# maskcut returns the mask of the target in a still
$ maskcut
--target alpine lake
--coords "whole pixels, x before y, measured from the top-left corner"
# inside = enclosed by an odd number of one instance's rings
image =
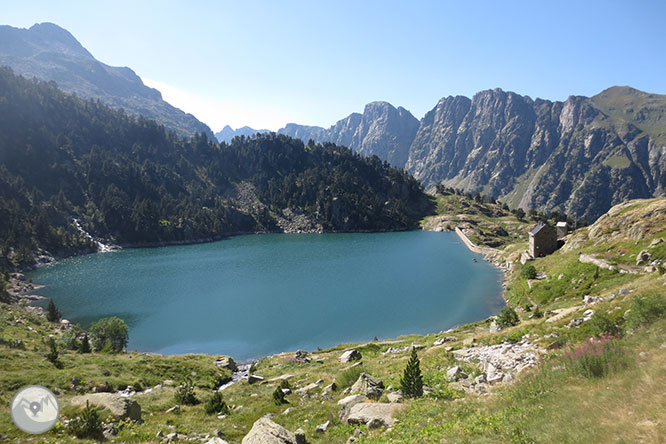
[[[54,300],[65,318],[86,327],[99,318],[117,315],[129,324],[129,350],[167,354],[202,353],[230,355],[241,362],[272,354],[300,349],[311,351],[344,343],[394,338],[404,334],[431,334],[465,323],[481,320],[498,312],[503,306],[500,271],[466,248],[455,233],[409,232],[349,234],[274,234],[237,236],[213,243],[124,250],[71,258],[37,269],[27,275],[37,284],[46,285],[36,293]]]

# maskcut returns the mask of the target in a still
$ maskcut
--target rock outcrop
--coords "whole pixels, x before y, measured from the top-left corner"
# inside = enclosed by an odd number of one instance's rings
[[[367,424],[372,423],[376,426],[385,426],[390,427],[394,425],[394,415],[404,408],[404,404],[392,403],[360,403],[352,406],[348,409],[343,409],[340,420],[344,424]]]
[[[128,419],[136,421],[141,421],[141,406],[134,400],[127,397],[122,397],[116,394],[110,393],[95,393],[72,397],[70,404],[74,406],[85,406],[87,402],[91,405],[106,408],[116,419]]]
[[[361,373],[357,381],[351,387],[350,393],[363,395],[371,399],[378,400],[383,393],[384,389],[383,381],[366,373]]]
[[[241,444],[297,444],[296,435],[268,418],[262,417],[255,422],[251,430],[243,439]]]

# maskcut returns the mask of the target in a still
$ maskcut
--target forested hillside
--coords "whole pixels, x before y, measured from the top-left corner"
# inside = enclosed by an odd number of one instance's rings
[[[153,121],[130,116],[97,102],[83,100],[59,91],[55,85],[26,80],[7,69],[0,69],[0,237],[3,257],[12,255],[15,263],[30,263],[31,253],[41,248],[59,256],[96,248],[94,244],[77,230],[73,219],[80,219],[81,226],[95,237],[122,244],[138,245],[213,239],[231,233],[265,231],[342,231],[407,229],[432,208],[419,183],[403,170],[393,168],[376,157],[364,158],[348,149],[331,144],[305,145],[299,140],[273,134],[234,139],[230,144],[215,144],[202,134],[185,141]]]

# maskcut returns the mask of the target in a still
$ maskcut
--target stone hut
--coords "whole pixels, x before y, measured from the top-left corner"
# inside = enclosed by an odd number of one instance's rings
[[[568,233],[568,225],[566,221],[559,221],[561,222],[557,222],[556,226],[557,234],[557,238],[560,239],[564,238]]]
[[[529,254],[534,258],[545,256],[554,252],[557,248],[557,234],[554,228],[540,221],[529,233]]]

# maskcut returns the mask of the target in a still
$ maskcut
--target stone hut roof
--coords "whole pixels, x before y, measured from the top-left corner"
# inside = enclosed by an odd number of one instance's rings
[[[534,236],[544,228],[548,225],[544,224],[546,223],[540,222],[528,233],[533,236]]]

